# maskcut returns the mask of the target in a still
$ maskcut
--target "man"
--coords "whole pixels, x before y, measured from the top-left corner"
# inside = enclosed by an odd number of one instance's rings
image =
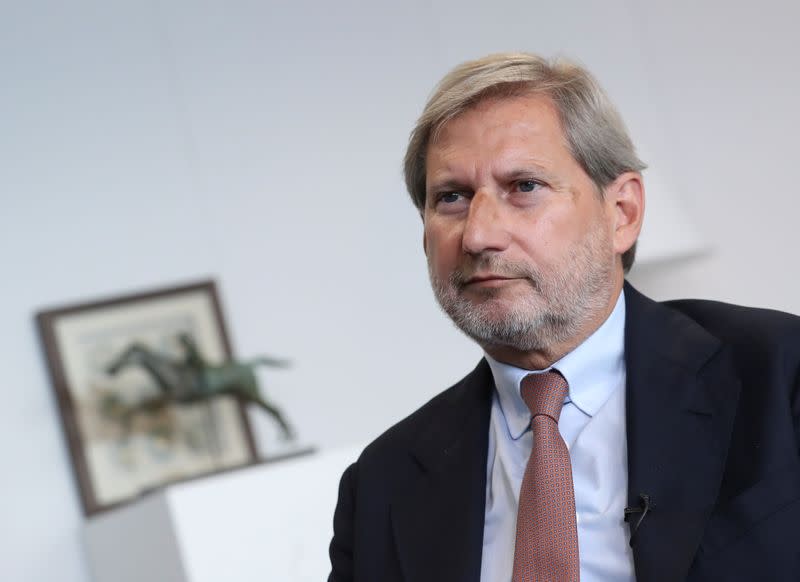
[[[435,297],[459,328],[481,345],[486,355],[474,371],[373,442],[342,477],[331,545],[332,581],[553,581],[800,580],[800,544],[794,535],[800,519],[800,319],[790,315],[705,301],[652,302],[623,281],[631,265],[644,211],[643,167],[616,111],[588,72],[577,66],[524,54],[503,54],[463,64],[444,78],[432,96],[411,136],[405,163],[406,185],[424,220],[424,247]]]

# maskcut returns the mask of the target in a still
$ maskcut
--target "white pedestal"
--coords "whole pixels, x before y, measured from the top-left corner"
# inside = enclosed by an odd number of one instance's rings
[[[248,468],[172,486],[127,505],[90,519],[84,528],[94,582],[300,582],[325,580],[329,570],[328,547],[332,534],[332,518],[337,496],[339,478],[346,467],[355,460],[363,447],[321,452],[298,458]]]

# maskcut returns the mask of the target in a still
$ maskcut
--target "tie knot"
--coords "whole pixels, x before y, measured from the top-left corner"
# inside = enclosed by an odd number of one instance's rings
[[[533,417],[543,415],[550,417],[557,423],[559,419],[565,397],[568,391],[568,384],[565,378],[557,371],[549,371],[544,373],[530,374],[522,380],[520,389],[521,397],[530,410]]]

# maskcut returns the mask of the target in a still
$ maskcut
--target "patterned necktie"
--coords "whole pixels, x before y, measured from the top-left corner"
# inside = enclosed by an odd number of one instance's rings
[[[512,582],[575,582],[579,580],[579,561],[575,503],[570,460],[568,450],[558,430],[558,421],[568,388],[567,382],[560,373],[553,371],[529,375],[521,382],[521,395],[532,414],[533,445],[520,490]]]

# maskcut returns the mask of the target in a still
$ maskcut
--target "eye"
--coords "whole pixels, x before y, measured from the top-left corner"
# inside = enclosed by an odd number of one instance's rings
[[[518,188],[521,192],[532,192],[542,185],[534,180],[522,180],[516,183]]]
[[[454,190],[450,191],[442,191],[436,194],[433,199],[434,207],[438,213],[445,214],[458,214],[462,212],[469,206],[470,195],[463,191]]]
[[[440,194],[438,198],[438,202],[446,204],[451,204],[459,201],[463,196],[460,192],[445,192]]]

